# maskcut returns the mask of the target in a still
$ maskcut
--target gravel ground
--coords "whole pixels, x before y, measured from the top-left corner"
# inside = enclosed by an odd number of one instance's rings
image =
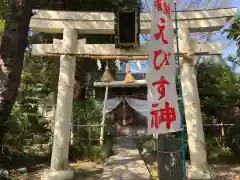
[[[217,176],[216,179],[217,180],[240,180],[240,166],[239,164],[237,165],[213,165],[214,168]]]
[[[217,180],[240,180],[240,165],[213,165],[215,171],[217,176],[216,179]],[[100,171],[94,171],[90,169],[95,169],[94,167],[92,168],[89,167],[89,165],[87,165],[88,167],[84,170],[87,170],[83,173],[86,175],[82,175],[79,172],[76,180],[93,180],[100,179],[102,174]],[[40,170],[36,172],[28,175],[23,175],[15,177],[16,178],[12,180],[40,180],[41,174],[42,174],[42,170]],[[156,167],[155,169],[153,165],[152,171],[153,175],[157,176],[156,175]],[[157,179],[156,177],[153,179]],[[89,174],[86,173],[88,172]],[[85,164],[86,166],[86,163]]]
[[[216,174],[216,176],[215,180],[240,180],[240,164],[228,165],[230,164],[220,164],[216,165],[212,164],[211,166],[213,167]],[[151,155],[147,156],[143,156],[144,159],[152,175],[154,180],[157,180],[157,166],[156,157],[154,156],[150,156]]]
[[[102,175],[102,171],[103,169],[102,165],[96,164],[92,162],[78,162],[80,163],[71,164],[71,165],[75,170],[76,171],[75,176],[75,180],[93,180],[100,179]],[[38,171],[27,174],[16,175],[16,176],[11,179],[14,180],[40,180],[43,172],[46,167],[44,168],[38,170]]]
[[[76,180],[93,180],[100,179],[102,175],[102,165],[97,164],[90,162],[78,162],[80,163],[72,164],[72,165],[76,170],[77,171],[76,176]],[[240,180],[240,164],[230,165],[223,164],[220,164],[216,165],[212,165],[215,171],[216,175],[217,176],[215,180]],[[148,155],[150,156],[145,156],[143,157],[149,169],[150,170],[154,180],[158,179],[157,178],[157,169],[156,158],[153,156]],[[45,167],[35,172],[28,174],[18,175],[11,179],[16,180],[40,180],[41,175]]]
[[[218,165],[214,164],[211,164],[211,168],[212,166],[216,175],[216,178],[213,180],[240,180],[240,164],[216,164]],[[189,168],[189,166],[186,167]]]

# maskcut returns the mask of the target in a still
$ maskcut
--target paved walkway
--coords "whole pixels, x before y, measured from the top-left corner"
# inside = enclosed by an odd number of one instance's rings
[[[114,151],[115,155],[111,156],[106,163],[104,167],[103,174],[101,180],[147,180],[151,179],[150,174],[136,147],[135,143],[130,139],[125,137],[121,137],[117,139],[116,140],[114,147]]]

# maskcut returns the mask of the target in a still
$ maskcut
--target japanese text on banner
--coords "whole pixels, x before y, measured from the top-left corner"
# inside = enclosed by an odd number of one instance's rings
[[[148,72],[148,100],[149,106],[148,129],[148,134],[158,134],[174,132],[181,130],[181,125],[177,94],[176,87],[176,67],[174,53],[174,34],[172,18],[172,8],[173,2],[170,0],[154,0],[152,12],[151,29],[151,40],[149,49]]]

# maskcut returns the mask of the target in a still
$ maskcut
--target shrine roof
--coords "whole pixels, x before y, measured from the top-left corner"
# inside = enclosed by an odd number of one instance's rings
[[[147,85],[147,81],[145,80],[135,80],[135,81],[127,83],[123,81],[119,81],[105,82],[94,82],[94,86],[97,87],[125,87],[123,88],[128,87],[138,87],[145,86]]]

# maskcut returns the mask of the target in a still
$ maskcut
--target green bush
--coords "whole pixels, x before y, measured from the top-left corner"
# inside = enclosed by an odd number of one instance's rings
[[[82,142],[74,144],[75,145],[70,146],[69,156],[69,160],[72,161],[84,160],[95,161],[99,163],[101,163],[105,162],[106,158],[112,155],[113,151],[112,152],[113,143],[112,139],[110,137],[106,137],[104,144],[102,147],[99,145],[93,145],[86,143]]]
[[[231,147],[219,145],[216,141],[217,140],[213,137],[211,138],[209,137],[205,140],[207,140],[207,148],[208,160],[213,163],[238,163],[240,162],[240,158],[237,157],[233,149]]]
[[[9,150],[14,149],[22,152],[22,148],[31,144],[35,144],[37,140],[39,144],[42,143],[41,136],[45,139],[49,140],[48,129],[46,125],[47,121],[41,121],[44,119],[39,113],[38,109],[39,101],[42,97],[46,97],[50,90],[48,71],[48,64],[38,63],[39,59],[40,58],[32,57],[30,53],[25,53],[24,68],[21,77],[21,81],[18,94],[16,101],[12,110],[10,119],[7,123],[7,131],[5,136],[4,143]],[[39,71],[33,71],[33,69],[39,69],[44,70],[44,76],[39,76]],[[35,138],[37,134],[38,138],[36,140]]]
[[[112,149],[113,143],[111,137],[105,135],[105,139],[104,144],[102,147],[99,145],[100,131],[100,126],[96,127],[88,127],[84,126],[82,127],[76,126],[74,129],[74,136],[76,139],[79,138],[81,139],[76,141],[70,148],[70,150],[69,157],[71,161],[83,160],[87,160],[100,162],[104,162],[106,158],[112,154]],[[75,124],[86,125],[100,125],[101,123],[102,110],[100,109],[102,108],[100,104],[97,100],[93,99],[87,99],[89,100],[81,101],[74,101],[73,110],[73,123]],[[88,139],[89,137],[97,140],[90,140]]]
[[[72,117],[73,121],[73,124],[78,126],[74,126],[74,130],[73,130],[75,138],[76,137],[81,138],[85,138],[87,139],[91,134],[91,138],[96,139],[98,139],[100,136],[100,126],[92,127],[89,126],[89,127],[84,126],[82,127],[78,125],[100,125],[102,117],[101,107],[99,102],[97,100],[93,99],[87,99],[89,100],[81,101],[74,101],[73,104],[73,113]]]

